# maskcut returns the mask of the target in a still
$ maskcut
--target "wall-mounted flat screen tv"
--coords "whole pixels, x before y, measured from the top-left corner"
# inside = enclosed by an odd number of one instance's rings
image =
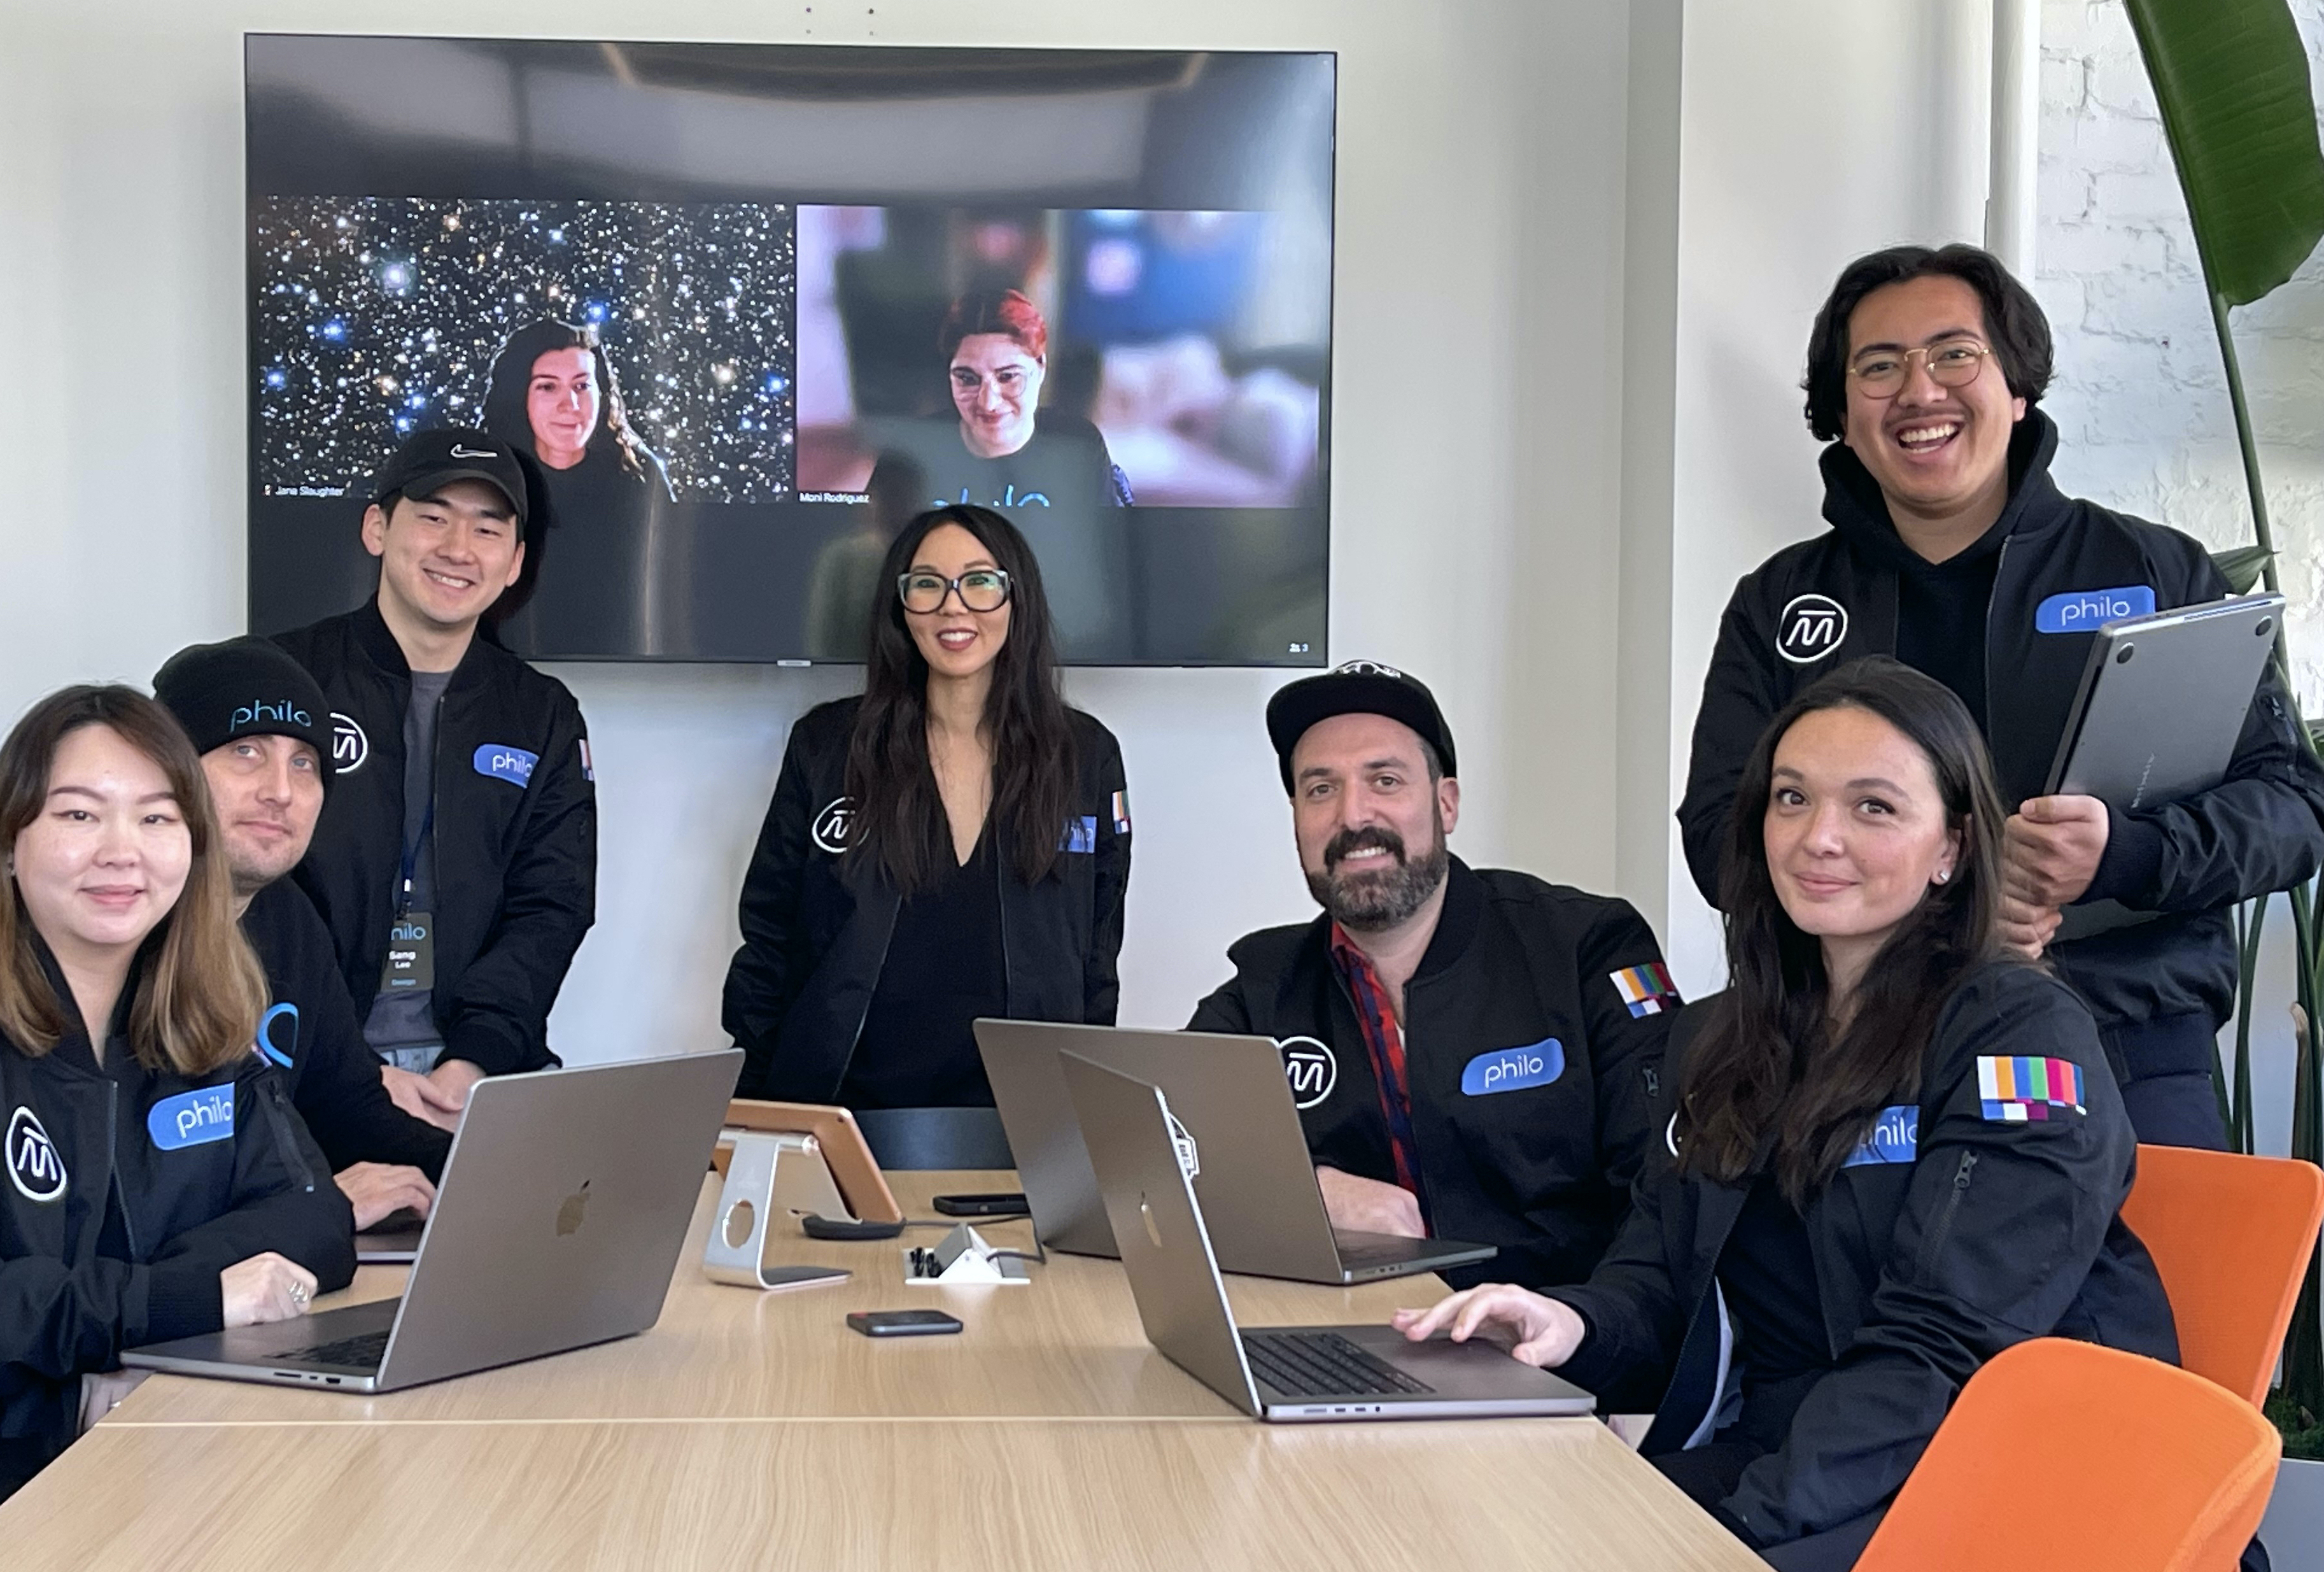
[[[523,577],[493,613],[500,640],[532,658],[781,661],[861,660],[889,541],[914,513],[947,501],[993,506],[1020,528],[1037,553],[1066,659],[1083,664],[1320,665],[1327,652],[1334,61],[1332,54],[831,47],[254,34],[246,42],[250,624],[270,633],[358,605],[377,580],[359,528],[379,465],[406,434],[433,426],[479,426],[532,460],[537,510]]]

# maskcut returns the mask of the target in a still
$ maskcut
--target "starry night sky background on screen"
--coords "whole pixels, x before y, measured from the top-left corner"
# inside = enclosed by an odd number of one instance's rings
[[[781,501],[794,495],[793,211],[779,205],[380,198],[258,198],[253,200],[258,481],[267,495],[335,495],[360,485],[402,436],[424,427],[478,423],[494,353],[512,332],[544,317],[595,327],[613,366],[633,430],[661,458],[679,498],[727,504]]]

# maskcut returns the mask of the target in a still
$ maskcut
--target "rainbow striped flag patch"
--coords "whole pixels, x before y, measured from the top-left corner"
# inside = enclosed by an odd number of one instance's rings
[[[1127,835],[1130,833],[1131,826],[1127,801],[1126,791],[1117,791],[1111,793],[1111,810],[1116,835]]]
[[[2045,1121],[2052,1117],[2052,1109],[2070,1108],[2075,1114],[2084,1114],[2082,1068],[2071,1060],[2052,1058],[1980,1056],[1976,1062],[1983,1118],[1989,1122]]]
[[[1609,976],[1634,1019],[1679,1007],[1683,1003],[1664,963],[1655,962],[1612,972]]]

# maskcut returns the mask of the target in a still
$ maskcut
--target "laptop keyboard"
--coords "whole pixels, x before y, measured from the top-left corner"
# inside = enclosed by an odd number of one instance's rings
[[[1379,1359],[1340,1334],[1244,1332],[1240,1340],[1254,1373],[1264,1383],[1289,1398],[1318,1398],[1359,1395],[1429,1394],[1434,1389]]]
[[[287,1350],[271,1356],[277,1360],[346,1365],[375,1371],[383,1359],[392,1329],[382,1329],[318,1345]]]

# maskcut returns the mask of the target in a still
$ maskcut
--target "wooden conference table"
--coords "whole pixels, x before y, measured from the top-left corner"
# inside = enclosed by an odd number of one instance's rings
[[[709,1283],[699,1266],[717,1183],[707,1182],[659,1324],[643,1336],[376,1398],[155,1375],[0,1512],[0,1559],[14,1572],[40,1567],[565,1567],[1060,1568],[1418,1568],[1747,1572],[1761,1564],[1593,1419],[1269,1426],[1253,1422],[1150,1349],[1118,1265],[1054,1254],[1025,1288],[905,1288],[899,1242],[831,1244],[780,1231],[779,1257],[853,1268],[845,1284],[772,1294]],[[1229,1297],[1246,1325],[1373,1320],[1442,1291],[1434,1277],[1349,1290],[1231,1276]],[[850,1309],[947,1308],[967,1324],[959,1336],[872,1342],[844,1327]],[[931,1194],[1012,1188],[1007,1174],[890,1175],[908,1216],[927,1216]],[[399,1292],[403,1268],[367,1268],[324,1308]],[[1030,1247],[1026,1224],[985,1227],[994,1244]]]

